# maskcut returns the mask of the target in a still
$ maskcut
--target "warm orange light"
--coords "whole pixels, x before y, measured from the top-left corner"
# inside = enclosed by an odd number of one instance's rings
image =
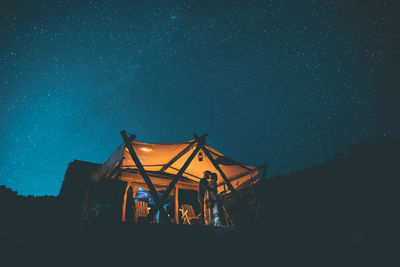
[[[152,148],[148,147],[141,147],[140,150],[147,152],[148,152],[152,151]]]

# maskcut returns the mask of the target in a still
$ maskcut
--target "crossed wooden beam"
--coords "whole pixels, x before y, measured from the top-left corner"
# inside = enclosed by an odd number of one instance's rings
[[[208,135],[206,133],[199,137],[195,134],[195,140],[192,142],[161,169],[161,171],[164,171],[176,161],[185,154],[191,149],[196,146],[195,150],[191,154],[186,161],[175,177],[171,182],[161,197],[158,195],[152,182],[148,174],[145,170],[138,157],[125,131],[123,129],[120,133],[129,152],[140,174],[143,178],[150,191],[151,196],[155,203],[155,204],[151,209],[146,219],[146,222],[151,222],[153,219],[157,211],[160,211],[160,215],[164,219],[161,221],[170,223],[168,216],[163,206],[169,195],[176,184],[182,177],[183,174],[194,158],[197,153],[202,149],[213,165],[221,175],[231,191],[239,201],[240,197],[238,193],[234,188],[229,180],[219,166],[215,161],[210,152],[205,146],[205,141]]]

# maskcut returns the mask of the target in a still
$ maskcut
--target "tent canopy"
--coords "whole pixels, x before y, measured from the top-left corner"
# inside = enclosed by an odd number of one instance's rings
[[[134,140],[130,141],[145,170],[149,172],[157,172],[176,175],[190,155],[195,149],[197,144],[194,139],[185,142],[177,143],[145,143]],[[221,153],[207,145],[205,147],[235,188],[246,181],[258,178],[258,168],[237,162],[225,156]],[[193,160],[185,171],[182,176],[197,182],[203,177],[203,173],[207,170],[216,173],[218,177],[217,183],[219,187],[217,191],[222,191],[225,183],[221,175],[211,162],[202,148],[196,155]],[[109,159],[104,164],[100,175],[105,176],[117,166],[123,170],[133,170],[137,168],[130,155],[128,150],[124,144],[121,144]]]

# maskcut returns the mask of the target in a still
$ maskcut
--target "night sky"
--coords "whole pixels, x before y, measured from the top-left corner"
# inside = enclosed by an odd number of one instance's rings
[[[270,162],[268,177],[310,167],[314,164],[325,162],[357,140],[398,135],[400,131],[400,77],[400,42],[399,1],[182,1],[44,1],[0,0],[0,182],[24,195],[58,194],[67,165],[75,159],[103,163],[122,141],[119,133],[123,128],[143,142],[175,142],[190,140],[194,134],[209,133],[208,144],[230,157],[255,166]]]

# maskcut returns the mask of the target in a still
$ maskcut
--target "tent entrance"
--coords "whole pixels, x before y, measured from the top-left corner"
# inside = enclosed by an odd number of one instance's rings
[[[149,212],[150,210],[155,204],[148,188],[145,184],[136,182],[128,182],[125,189],[124,200],[122,206],[122,222],[144,222],[145,220],[144,216],[146,211],[142,209],[147,208]],[[199,205],[197,201],[197,192],[195,185],[190,188],[187,186],[180,187],[180,185],[177,185],[163,204],[163,207],[168,215],[169,221],[178,224],[182,224],[181,212],[182,204],[187,204],[192,206],[195,211],[199,211]],[[166,187],[155,185],[156,191],[159,196],[161,196],[165,193]],[[157,212],[152,222],[154,223],[158,223],[162,222],[159,212]]]
[[[184,189],[180,189],[182,190],[179,190],[179,200],[178,198],[179,204],[179,224],[187,224],[187,221],[185,221],[184,217],[184,213],[188,211],[184,210],[184,205],[185,207],[189,206],[193,208],[194,214],[200,214],[201,212],[200,205],[198,201],[198,191],[188,190]],[[200,219],[199,221],[198,219],[197,223],[201,223]]]

